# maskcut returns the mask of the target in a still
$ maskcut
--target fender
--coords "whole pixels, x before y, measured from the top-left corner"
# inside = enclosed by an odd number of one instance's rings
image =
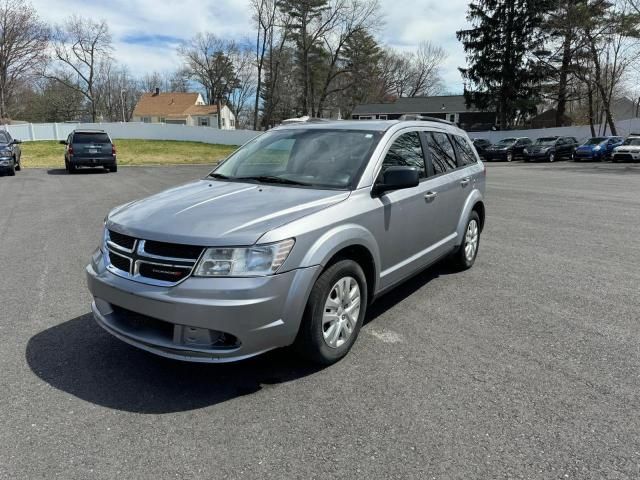
[[[377,291],[380,273],[380,255],[377,243],[370,231],[360,225],[354,224],[346,224],[335,227],[326,232],[319,238],[314,243],[304,256],[302,261],[301,266],[310,266],[319,265],[326,266],[330,259],[341,250],[348,247],[361,246],[367,249],[373,258],[375,273],[375,283],[373,291]]]
[[[478,202],[483,202],[483,195],[478,189],[474,189],[467,198],[462,211],[456,230],[457,234],[456,241],[456,247],[461,245],[464,235],[467,222],[473,208]]]

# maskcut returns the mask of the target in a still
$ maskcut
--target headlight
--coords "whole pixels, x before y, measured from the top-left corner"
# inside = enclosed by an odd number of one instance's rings
[[[12,162],[12,160],[0,160],[0,166],[10,166]]]
[[[13,155],[13,152],[9,149],[0,149],[0,156],[5,157],[9,157]]]
[[[193,275],[204,277],[237,276],[265,276],[275,273],[287,258],[295,242],[293,238],[272,244],[259,245],[243,248],[211,248],[207,249],[198,264]]]

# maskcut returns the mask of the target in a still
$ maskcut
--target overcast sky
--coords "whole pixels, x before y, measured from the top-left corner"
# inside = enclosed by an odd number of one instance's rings
[[[40,15],[44,20],[54,23],[62,21],[73,13],[107,21],[114,39],[115,57],[119,62],[127,66],[133,74],[139,75],[153,71],[171,71],[178,67],[180,63],[175,51],[177,44],[200,31],[211,31],[219,36],[239,40],[253,36],[248,0],[31,0]],[[464,51],[455,37],[455,31],[465,26],[467,0],[380,0],[385,23],[378,36],[382,43],[400,49],[413,49],[423,40],[429,40],[443,47],[449,55],[442,71],[445,91],[462,92],[462,82],[457,67],[464,65]]]

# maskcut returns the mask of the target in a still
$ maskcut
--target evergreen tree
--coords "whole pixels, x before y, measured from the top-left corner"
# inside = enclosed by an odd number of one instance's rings
[[[540,100],[541,81],[549,74],[544,65],[534,55],[542,47],[543,39],[540,30],[547,7],[547,0],[475,0],[470,4],[467,17],[472,25],[471,29],[458,31],[457,36],[464,46],[470,67],[459,69],[468,83],[465,93],[468,104],[481,108],[496,108],[499,116],[500,128],[504,129],[514,124],[518,116],[534,113]]]

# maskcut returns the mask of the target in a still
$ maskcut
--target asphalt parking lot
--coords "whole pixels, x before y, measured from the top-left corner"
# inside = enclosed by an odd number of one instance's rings
[[[346,360],[326,369],[310,368],[283,350],[233,365],[194,365],[162,359],[125,345],[101,330],[89,316],[90,296],[85,286],[84,267],[99,241],[103,216],[114,206],[205,174],[208,167],[122,168],[118,174],[86,173],[70,176],[59,170],[26,170],[0,180],[0,478],[277,478],[467,478],[639,478],[640,470],[640,164],[526,164],[518,163],[488,165],[487,223],[474,269],[454,274],[443,265],[433,267],[381,299],[371,309],[358,342]]]

